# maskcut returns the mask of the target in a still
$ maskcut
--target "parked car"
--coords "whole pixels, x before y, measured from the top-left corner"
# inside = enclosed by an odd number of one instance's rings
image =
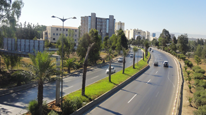
[[[118,60],[118,62],[123,62],[123,57],[119,57]]]
[[[154,66],[158,66],[158,62],[154,62]]]
[[[116,71],[112,65],[111,68],[111,73],[115,73]],[[109,74],[109,66],[107,70],[106,69],[106,74]]]
[[[130,57],[133,58],[133,54],[130,54]]]
[[[163,63],[164,67],[168,67],[169,66],[169,62],[168,61],[164,61]]]

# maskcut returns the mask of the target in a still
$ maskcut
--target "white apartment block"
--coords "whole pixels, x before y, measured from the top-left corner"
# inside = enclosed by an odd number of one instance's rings
[[[143,39],[143,38],[146,39],[150,39],[150,32],[146,31],[143,31],[139,29],[131,29],[129,30],[125,30],[125,35],[127,38],[128,39],[133,39],[131,38],[136,39],[138,35],[139,36]]]
[[[107,36],[111,37],[114,32],[115,20],[113,15],[109,15],[109,18],[104,18],[96,17],[96,14],[95,13],[91,13],[91,16],[85,16],[81,17],[81,29],[80,33],[81,32],[80,36],[82,37],[85,33],[89,33],[89,32],[92,28],[98,30],[98,34],[102,36],[102,41],[106,35]]]
[[[120,22],[116,22],[115,25],[115,34],[117,31],[118,30],[122,29],[124,31],[125,24],[124,23],[124,22],[118,21]]]
[[[51,26],[47,26],[46,30],[44,31],[43,32],[43,40],[49,39],[48,40],[50,41],[48,42],[56,43],[62,33],[63,30],[63,33],[67,38],[68,34],[68,30],[70,29],[74,31],[74,35],[73,37],[77,47],[78,43],[78,38],[79,38],[78,34],[79,36],[78,31],[78,27],[74,27],[64,26],[64,30],[62,27],[63,26],[57,26],[53,25]]]

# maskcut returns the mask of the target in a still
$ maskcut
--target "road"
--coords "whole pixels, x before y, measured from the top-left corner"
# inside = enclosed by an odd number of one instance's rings
[[[177,71],[177,66],[173,58],[172,58],[164,53],[160,52],[161,51],[154,50],[153,54],[151,52],[152,56],[150,63],[150,67],[147,71],[130,83],[114,94],[103,102],[91,109],[84,114],[88,115],[142,115],[170,115],[172,111],[177,87],[178,80]],[[162,65],[163,61],[165,61],[165,60],[169,61],[169,67],[167,68]],[[158,67],[154,67],[153,64],[154,61],[158,61],[159,65]]]
[[[26,108],[28,104],[31,100],[33,100],[37,99],[37,87],[34,87],[29,89],[6,95],[0,97],[0,115],[18,115],[27,112],[27,110]],[[77,90],[81,88],[82,82],[82,73],[80,72],[76,72],[78,73],[72,74],[68,77],[64,79],[63,88],[63,95],[65,95]],[[86,85],[92,84],[93,83],[99,80],[108,76],[105,72],[108,67],[108,65],[107,65],[100,68],[94,68],[88,69],[87,76]],[[45,84],[44,87],[43,95],[44,97],[44,101],[51,102],[49,101],[55,100],[56,84],[56,82],[50,82],[52,83]],[[116,72],[122,70],[122,63],[118,63],[117,61],[115,62],[113,62],[112,65],[116,70]],[[125,66],[128,67],[132,65],[132,57],[131,59],[128,55],[126,58],[126,62]],[[142,52],[140,49],[136,54],[136,62],[140,60],[140,54],[142,57]]]

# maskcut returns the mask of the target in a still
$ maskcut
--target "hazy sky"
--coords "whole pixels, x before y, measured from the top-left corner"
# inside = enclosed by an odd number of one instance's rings
[[[29,22],[35,24],[39,23],[40,24],[49,26],[52,25],[62,25],[61,20],[51,18],[52,14],[59,17],[64,17],[66,18],[75,16],[78,18],[75,20],[72,19],[65,22],[65,26],[71,26],[76,27],[80,26],[81,20],[80,21],[81,16],[86,16],[91,15],[92,12],[96,13],[96,17],[104,17],[104,18],[108,17],[113,14],[116,21],[121,21],[125,23],[125,29],[130,29],[137,28],[148,31],[153,32],[161,32],[164,28],[174,33],[176,32],[181,33],[195,34],[199,34],[206,35],[206,0],[100,0],[40,0],[23,0],[24,6],[22,10],[22,14],[20,18],[20,22]]]

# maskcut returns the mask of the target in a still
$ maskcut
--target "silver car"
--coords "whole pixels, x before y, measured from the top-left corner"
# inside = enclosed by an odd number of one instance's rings
[[[123,62],[123,57],[119,57],[118,60],[118,62]]]
[[[112,65],[111,68],[111,73],[115,73],[116,71]],[[106,74],[109,74],[109,67],[106,71]]]

